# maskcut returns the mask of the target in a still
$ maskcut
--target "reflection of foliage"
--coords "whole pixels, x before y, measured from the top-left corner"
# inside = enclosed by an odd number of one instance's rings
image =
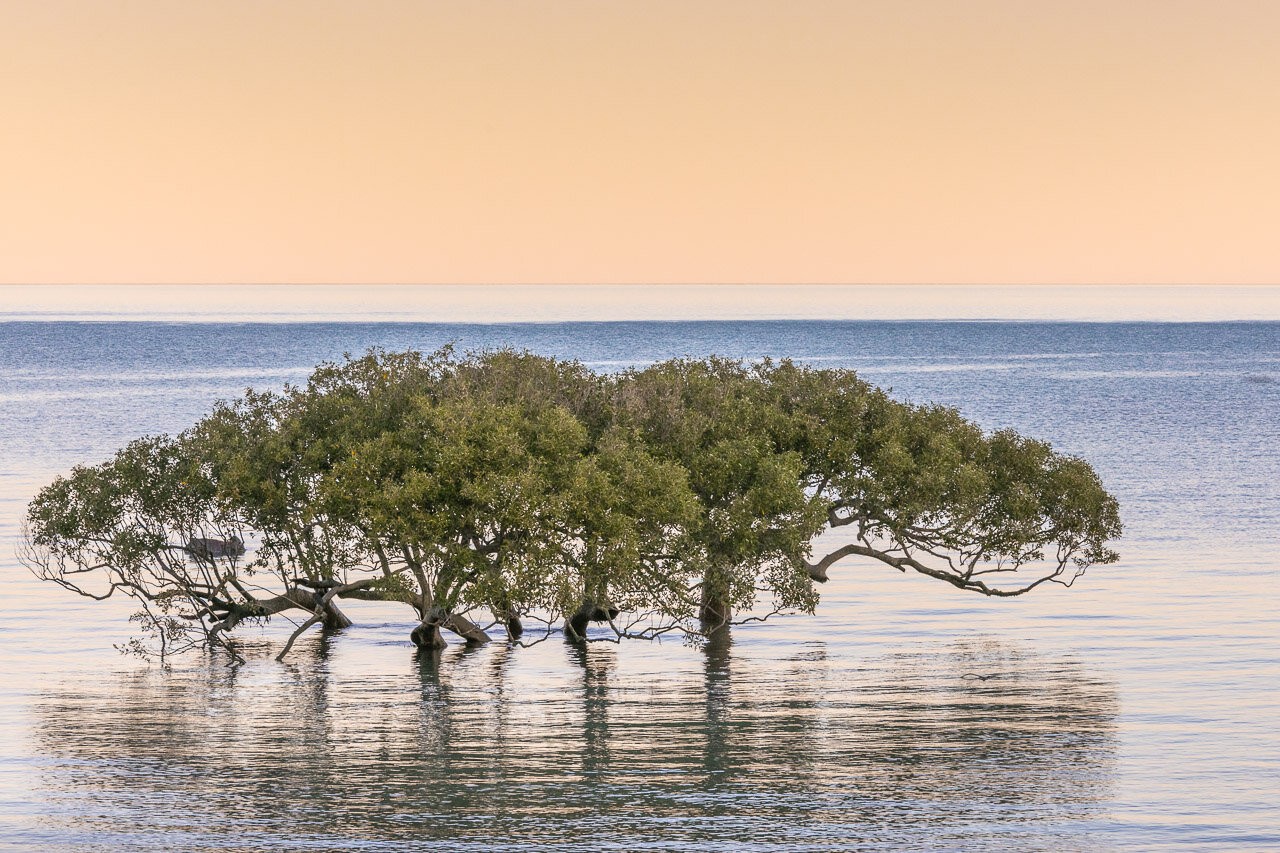
[[[234,832],[238,848],[282,846],[346,851],[357,837],[367,849],[413,848],[437,840],[462,850],[583,849],[582,829],[649,839],[652,849],[749,848],[763,838],[782,849],[860,849],[859,838],[883,837],[886,849],[1093,849],[1091,831],[1114,803],[1118,702],[1115,685],[1071,659],[979,640],[961,645],[903,643],[909,654],[868,657],[833,647],[825,660],[786,658],[786,645],[770,645],[760,654],[720,647],[699,666],[700,653],[675,648],[668,663],[599,645],[512,653],[505,645],[444,650],[441,662],[375,663],[339,655],[327,658],[310,646],[288,667],[193,665],[165,675],[135,671],[47,692],[33,706],[33,739],[43,757],[40,785],[62,833],[97,831],[102,844],[179,823],[190,828],[188,849],[212,849]],[[958,677],[972,668],[1002,676],[981,686]]]
[[[817,370],[790,363],[680,359],[604,377],[572,363],[504,350],[459,357],[447,348],[433,354],[373,352],[317,368],[307,385],[278,394],[249,392],[176,437],[139,438],[101,466],[79,467],[42,490],[28,509],[25,559],[42,578],[97,599],[121,593],[142,603],[137,622],[152,642],[129,647],[163,655],[203,645],[237,650],[228,635],[238,624],[295,609],[311,613],[293,637],[312,624],[349,625],[336,602],[352,598],[404,602],[418,613],[415,643],[439,647],[441,627],[480,643],[488,636],[469,616],[488,612],[514,641],[526,637],[524,623],[566,621],[566,634],[583,640],[589,622],[608,622],[607,638],[652,637],[674,630],[696,635],[782,611],[812,611],[830,566],[845,556],[864,556],[987,595],[1017,595],[1051,580],[1069,585],[1089,565],[1117,559],[1105,544],[1121,532],[1116,505],[1088,464],[1007,430],[988,435],[951,409],[900,404],[845,370]],[[828,528],[849,528],[854,540],[814,560],[814,537]]]

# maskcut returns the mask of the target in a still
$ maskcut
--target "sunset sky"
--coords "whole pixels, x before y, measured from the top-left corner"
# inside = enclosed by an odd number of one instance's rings
[[[885,0],[881,2],[698,0],[491,2],[268,0],[5,0],[0,15],[0,282],[416,282],[1277,283],[1280,275],[1280,4],[1271,0],[1068,0]]]

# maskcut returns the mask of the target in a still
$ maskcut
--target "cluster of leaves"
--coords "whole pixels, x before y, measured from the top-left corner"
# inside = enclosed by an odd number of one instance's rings
[[[179,436],[137,439],[103,465],[77,468],[41,491],[28,508],[26,560],[42,578],[97,599],[119,592],[143,603],[139,620],[164,652],[209,645],[236,650],[229,633],[237,624],[297,608],[330,625],[348,624],[336,601],[347,598],[399,601],[412,607],[420,621],[414,641],[439,646],[441,626],[476,642],[488,637],[470,617],[486,613],[516,641],[544,637],[563,619],[571,637],[585,638],[588,621],[607,622],[606,637],[652,637],[671,630],[698,635],[785,610],[812,612],[829,566],[847,555],[863,556],[988,595],[1017,595],[1050,580],[1068,584],[1088,566],[1117,559],[1105,543],[1121,532],[1117,507],[1087,463],[1009,431],[986,434],[952,409],[904,405],[845,370],[820,370],[788,362],[749,364],[721,359],[680,359],[604,376],[577,364],[509,350],[460,355],[447,348],[431,354],[376,351],[319,367],[305,386],[224,403]],[[830,528],[845,528],[842,545],[814,560],[816,537]],[[525,634],[525,621],[540,622],[542,633]]]

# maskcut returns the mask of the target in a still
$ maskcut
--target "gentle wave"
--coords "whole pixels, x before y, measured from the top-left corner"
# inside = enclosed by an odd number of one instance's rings
[[[322,325],[254,327],[45,323],[37,340],[26,329],[0,328],[0,529],[5,618],[0,627],[0,847],[47,850],[396,850],[575,851],[608,848],[787,850],[1226,850],[1280,847],[1280,817],[1265,793],[1280,762],[1273,723],[1280,640],[1274,605],[1280,546],[1280,398],[1272,392],[1280,350],[1280,325],[864,324],[744,323],[505,326]],[[375,345],[432,349],[451,340],[461,348],[510,344],[612,370],[684,354],[758,358],[790,353],[805,363],[852,366],[905,398],[956,406],[987,429],[1009,426],[1088,459],[1119,499],[1126,528],[1118,564],[1094,567],[1074,585],[1001,601],[966,595],[928,578],[853,559],[836,564],[814,616],[790,616],[733,632],[729,645],[694,649],[679,642],[465,648],[456,643],[437,658],[414,654],[410,609],[353,601],[350,630],[304,637],[289,665],[270,660],[292,628],[280,622],[245,632],[249,663],[237,668],[194,658],[167,671],[139,665],[112,649],[129,636],[129,601],[90,602],[38,583],[12,552],[27,498],[58,471],[106,458],[135,435],[180,432],[238,383],[263,386],[297,380],[316,363]]]

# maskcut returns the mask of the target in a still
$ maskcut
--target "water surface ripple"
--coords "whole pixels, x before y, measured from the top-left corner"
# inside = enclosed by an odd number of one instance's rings
[[[988,428],[1011,426],[1090,459],[1120,500],[1127,529],[1120,564],[1092,569],[1072,590],[1055,588],[1010,601],[990,601],[854,560],[837,566],[815,617],[792,616],[734,631],[731,641],[699,649],[679,642],[460,648],[423,656],[409,644],[410,615],[391,605],[351,603],[352,629],[303,641],[287,665],[270,661],[285,627],[249,633],[250,662],[238,667],[191,658],[168,670],[137,664],[112,650],[128,633],[126,602],[88,603],[36,584],[4,547],[0,634],[0,849],[65,851],[462,850],[1228,850],[1278,848],[1280,624],[1280,324],[884,323],[243,324],[0,322],[0,537],[13,544],[26,500],[45,482],[76,463],[100,461],[133,436],[185,428],[221,397],[303,381],[315,362],[368,348],[517,345],[609,370],[681,354],[776,357],[850,367],[904,399],[954,404]]]

